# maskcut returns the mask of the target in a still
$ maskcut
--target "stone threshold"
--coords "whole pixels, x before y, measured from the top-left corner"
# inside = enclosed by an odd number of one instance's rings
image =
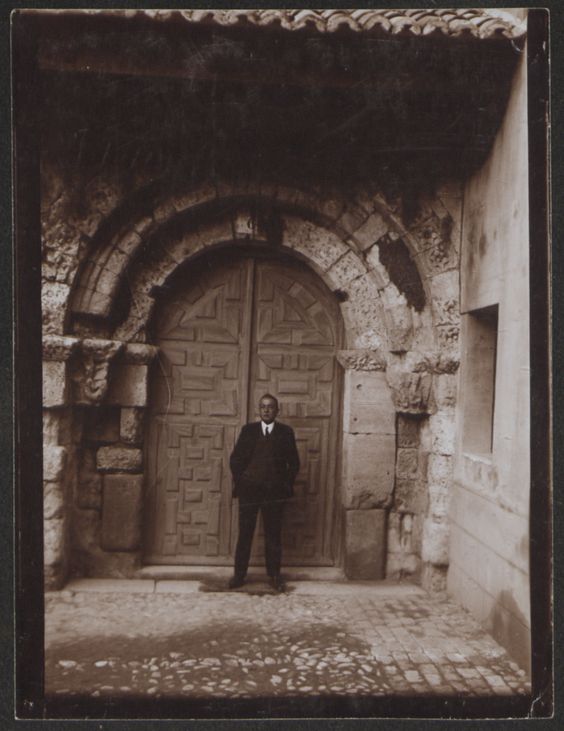
[[[145,566],[137,571],[135,578],[140,579],[169,580],[180,580],[229,579],[233,573],[232,566],[216,566],[158,565],[154,564]],[[284,567],[282,573],[286,581],[347,581],[342,568],[328,567]],[[257,581],[265,578],[264,568],[260,567],[250,567],[248,574],[249,579]]]
[[[413,584],[388,581],[361,581],[333,580],[321,578],[317,579],[294,579],[286,575],[286,581],[292,595],[365,597],[384,598],[388,597],[403,598],[427,595],[422,588]],[[80,578],[69,581],[61,591],[72,593],[89,592],[135,594],[187,594],[200,593],[202,579],[192,578],[179,579],[151,578],[125,579],[107,578]],[[249,574],[247,584],[256,584],[257,588],[262,584],[267,587],[265,576]],[[206,572],[206,578],[220,578],[216,572]],[[231,574],[228,572],[225,577],[226,581]],[[53,595],[61,592],[48,592]]]

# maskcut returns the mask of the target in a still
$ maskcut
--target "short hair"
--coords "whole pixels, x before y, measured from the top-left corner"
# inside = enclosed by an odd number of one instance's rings
[[[273,400],[275,403],[278,410],[279,408],[279,403],[277,398],[273,395],[269,393],[265,393],[265,394],[261,396],[259,400],[259,404],[265,399],[267,398]]]

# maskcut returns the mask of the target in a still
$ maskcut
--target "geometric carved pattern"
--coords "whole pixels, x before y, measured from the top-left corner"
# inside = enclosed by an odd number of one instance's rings
[[[286,564],[331,565],[333,558],[331,536],[334,513],[334,482],[339,410],[339,394],[336,353],[340,340],[340,314],[335,300],[318,287],[313,276],[308,272],[290,270],[286,272],[277,265],[265,263],[256,272],[256,293],[257,325],[254,332],[251,367],[253,403],[257,403],[261,394],[270,391],[279,397],[282,411],[280,419],[294,428],[300,456],[301,468],[295,484],[295,498],[288,504],[284,519],[283,554]],[[262,540],[255,551],[258,560]]]
[[[289,564],[331,564],[332,556],[331,538],[339,395],[335,353],[340,346],[340,314],[334,299],[319,286],[310,270],[277,263],[243,258],[207,271],[185,290],[172,297],[162,309],[155,326],[159,354],[151,387],[151,414],[148,447],[148,560],[158,563],[231,564],[236,534],[232,505],[229,457],[241,425],[256,418],[255,407],[264,391],[278,394],[282,409],[280,418],[295,428],[302,467],[296,481],[294,500],[288,505],[284,523],[284,563]],[[262,531],[260,527],[252,558],[253,563],[263,563]]]

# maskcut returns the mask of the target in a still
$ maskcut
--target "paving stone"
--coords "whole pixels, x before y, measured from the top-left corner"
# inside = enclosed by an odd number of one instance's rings
[[[148,582],[127,593],[119,589],[127,583],[97,583],[98,592],[86,581],[73,583],[73,590],[46,594],[46,691],[60,695],[85,692],[94,697],[132,693],[157,697],[178,695],[240,697],[291,695],[461,695],[488,696],[517,695],[530,690],[524,674],[481,628],[451,602],[439,601],[424,594],[393,593],[393,587],[371,591],[368,582],[359,593],[352,587],[331,594],[329,583],[323,593],[318,589],[280,595],[255,595],[233,592],[208,593],[196,590],[192,582],[189,602],[179,582],[169,582],[168,591],[146,591]],[[131,617],[135,617],[135,633],[131,630]]]

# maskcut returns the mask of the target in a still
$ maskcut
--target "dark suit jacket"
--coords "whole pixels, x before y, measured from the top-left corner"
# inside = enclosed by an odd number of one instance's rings
[[[295,478],[299,470],[300,464],[294,433],[292,428],[280,422],[276,422],[271,434],[273,445],[276,468],[272,480],[275,497],[281,498],[290,498],[293,494],[293,486]],[[230,466],[233,477],[233,497],[239,497],[241,489],[241,478],[252,457],[255,446],[261,434],[261,421],[245,425],[242,429],[230,458]]]

